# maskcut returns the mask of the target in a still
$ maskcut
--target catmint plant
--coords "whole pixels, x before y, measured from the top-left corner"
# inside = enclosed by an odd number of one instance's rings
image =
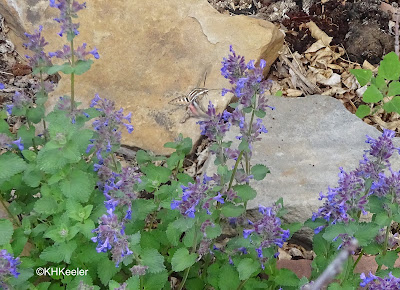
[[[320,199],[325,202],[306,224],[314,228],[315,233],[314,240],[314,245],[317,256],[313,263],[313,278],[333,260],[336,250],[350,245],[353,239],[357,239],[359,243],[358,256],[357,260],[348,259],[345,269],[337,278],[341,287],[359,284],[361,279],[353,272],[364,253],[375,255],[378,266],[376,270],[379,276],[388,272],[381,270],[383,265],[392,270],[397,256],[397,251],[392,250],[397,244],[391,231],[391,225],[393,221],[398,222],[400,217],[399,202],[399,172],[393,170],[390,160],[393,155],[399,153],[399,149],[394,146],[393,142],[394,132],[385,128],[382,135],[376,139],[368,136],[366,142],[371,146],[364,155],[357,168],[350,172],[345,172],[343,168],[340,168],[338,187],[329,188],[327,195],[320,193]],[[368,222],[363,221],[362,217],[368,214],[372,215],[372,220]],[[376,287],[372,285],[370,289],[382,289]],[[380,279],[376,286],[385,280]],[[361,286],[365,286],[367,282],[363,281]]]
[[[300,280],[289,270],[276,268],[277,249],[286,241],[299,225],[288,227],[280,222],[283,212],[282,199],[270,207],[260,206],[260,216],[249,219],[245,215],[247,202],[257,196],[251,185],[252,180],[263,180],[269,169],[263,164],[251,165],[252,150],[262,134],[268,132],[261,121],[269,107],[265,94],[271,83],[263,78],[264,60],[257,67],[254,61],[246,62],[231,47],[229,56],[223,60],[221,74],[229,80],[232,87],[223,91],[233,93],[239,100],[230,110],[219,113],[211,102],[208,107],[207,117],[199,122],[201,132],[212,141],[210,152],[216,156],[217,173],[212,176],[203,175],[194,178],[185,173],[184,168],[187,156],[192,150],[192,141],[180,135],[175,141],[166,143],[164,147],[174,149],[170,156],[158,156],[140,149],[136,154],[137,166],[122,166],[116,154],[121,142],[121,129],[132,134],[131,115],[117,109],[113,101],[96,94],[88,108],[82,108],[75,100],[75,77],[89,70],[93,62],[90,58],[100,58],[97,49],[89,49],[86,43],[76,44],[80,24],[75,22],[79,11],[86,8],[86,4],[71,0],[50,0],[50,6],[60,11],[55,21],[60,24],[59,37],[66,37],[66,44],[57,51],[45,53],[46,43],[42,26],[32,34],[26,34],[29,41],[25,46],[33,53],[27,58],[37,78],[34,97],[18,91],[1,116],[5,114],[24,117],[26,122],[15,134],[11,133],[5,120],[0,119],[0,146],[4,149],[0,155],[0,200],[7,212],[9,218],[0,220],[1,239],[0,265],[5,269],[0,274],[3,284],[18,289],[42,288],[85,289],[109,288],[114,289],[241,289],[298,287]],[[52,111],[46,115],[44,105],[55,85],[47,80],[47,76],[59,72],[70,79],[71,91],[69,95],[61,96]],[[234,125],[239,128],[239,145],[234,148],[232,140],[226,140],[226,134]],[[80,269],[87,272],[83,275],[69,275],[59,269]],[[222,231],[227,224],[236,229],[235,234],[228,236]],[[19,257],[25,247],[28,256]],[[261,279],[261,274],[269,275],[268,281]],[[93,119],[91,130],[85,122]]]
[[[14,258],[7,250],[3,249],[4,250],[0,250],[0,289],[9,289],[9,284],[8,286],[7,280],[11,278],[12,277],[18,278],[20,274],[17,267],[20,265],[20,260],[18,257]]]

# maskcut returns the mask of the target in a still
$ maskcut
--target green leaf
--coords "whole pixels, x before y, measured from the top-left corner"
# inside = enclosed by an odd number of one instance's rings
[[[140,256],[142,260],[142,265],[150,267],[147,269],[148,273],[159,273],[165,270],[164,261],[164,257],[155,249],[148,248],[143,250]]]
[[[93,236],[92,230],[95,229],[95,225],[93,221],[90,219],[86,219],[82,225],[82,223],[78,223],[79,231],[88,239],[92,238]]]
[[[34,210],[38,213],[48,215],[53,214],[58,210],[58,206],[57,202],[54,197],[50,196],[44,196],[37,200],[34,205]]]
[[[132,210],[132,218],[135,220],[144,220],[147,216],[147,215],[155,210],[156,210],[157,206],[154,202],[154,200],[137,199],[133,201]]]
[[[37,158],[37,163],[40,169],[47,173],[55,173],[55,171],[66,165],[68,162],[64,155],[63,150],[55,149],[49,149],[43,148],[43,149],[39,151]]]
[[[142,168],[142,172],[145,173],[148,178],[152,181],[157,181],[159,184],[168,182],[170,180],[170,176],[172,172],[170,169],[164,167],[158,166],[152,165],[154,164],[150,164],[147,166]]]
[[[37,155],[35,152],[28,150],[24,149],[26,150],[21,151],[21,152],[25,159],[29,161],[29,162],[33,162],[36,159]]]
[[[28,240],[28,236],[25,235],[24,230],[25,232],[24,228],[21,227],[16,229],[13,235],[13,240],[12,244],[13,252],[14,256],[19,256],[23,250]]]
[[[360,85],[360,86],[364,86],[369,82],[370,82],[372,76],[372,72],[371,70],[359,69],[351,69],[350,72],[351,73],[355,76]]]
[[[147,152],[143,150],[140,150],[136,152],[136,160],[139,165],[145,164],[151,162],[152,160],[152,156],[150,156]]]
[[[32,146],[33,146],[32,138],[33,140],[35,136],[35,127],[33,126],[32,125],[29,129],[25,126],[21,126],[18,131],[17,134],[17,138],[21,138],[24,145],[24,149],[25,147],[26,149]]]
[[[170,289],[168,288],[164,288],[164,284],[165,286],[167,282],[168,284],[168,273],[165,271],[163,271],[163,272],[155,274],[146,274],[144,277],[144,289],[147,290],[151,290]]]
[[[237,193],[240,198],[245,202],[253,199],[257,196],[257,192],[251,186],[244,184],[240,185],[235,185],[233,188]]]
[[[0,133],[6,134],[7,135],[11,137],[12,135],[10,131],[9,132],[9,127],[10,127],[8,123],[4,120],[2,119],[4,118],[0,118]]]
[[[363,96],[363,101],[367,103],[377,103],[382,100],[383,100],[383,96],[382,94],[375,85],[370,85],[364,93]]]
[[[382,76],[378,75],[376,77],[372,77],[371,80],[371,84],[375,85],[381,92],[384,92],[388,90],[387,85],[385,80]]]
[[[171,261],[172,269],[172,270],[176,272],[180,272],[191,266],[196,262],[197,256],[195,253],[189,254],[189,251],[185,248],[179,248],[174,254]]]
[[[237,217],[241,215],[245,210],[243,206],[242,205],[236,206],[232,204],[224,204],[222,207],[221,211],[224,216],[227,217]]]
[[[0,246],[4,245],[9,243],[12,236],[14,232],[12,223],[11,222],[11,221],[4,219],[0,219],[0,234],[1,232],[0,239]]]
[[[256,109],[255,114],[258,118],[264,118],[266,116],[266,112],[262,110],[257,110]]]
[[[83,202],[87,202],[95,186],[95,182],[92,176],[85,172],[80,170],[74,170],[68,175],[60,182],[60,187],[63,194],[68,198],[72,198],[78,201]]]
[[[54,65],[50,67],[47,71],[47,73],[51,75],[63,70],[64,68],[65,70],[65,66],[69,66],[70,68],[70,65],[66,63],[62,65]]]
[[[383,105],[384,110],[388,113],[395,112],[400,114],[400,96],[395,96],[393,99],[387,102]]]
[[[6,153],[1,155],[0,156],[0,180],[3,179],[8,179],[14,175],[19,173],[26,169],[27,165],[23,159],[11,153]]]
[[[29,165],[27,170],[24,172],[23,177],[23,181],[29,186],[33,188],[35,188],[39,186],[42,176],[41,171],[36,168],[36,166]]]
[[[44,249],[40,255],[40,258],[46,261],[57,263],[59,263],[63,261],[69,264],[70,262],[71,257],[73,253],[77,247],[77,245],[75,241],[71,241],[69,242],[50,246]]]
[[[366,116],[370,115],[371,110],[369,106],[365,105],[360,105],[357,109],[356,113],[354,114],[358,117],[362,119],[363,118]]]
[[[257,165],[252,166],[251,170],[251,174],[253,175],[255,180],[263,180],[268,172],[269,174],[270,172],[269,168],[264,165],[260,164],[255,164]]]
[[[234,267],[229,264],[225,264],[220,268],[218,285],[221,290],[228,290],[237,289],[240,283],[239,275],[238,274]]]
[[[45,110],[43,106],[39,106],[39,107],[29,109],[27,112],[27,118],[32,122],[35,124],[37,124],[44,118],[45,114]]]
[[[167,164],[168,168],[172,170],[178,167],[179,164],[182,164],[181,161],[184,160],[185,155],[182,153],[178,154],[177,152],[173,152],[167,160]]]
[[[300,280],[296,275],[296,274],[291,271],[288,269],[283,268],[279,270],[278,269],[278,273],[275,277],[275,283],[279,285],[280,286],[289,286],[293,287],[297,286]]]
[[[398,81],[392,81],[389,85],[389,89],[387,95],[387,96],[391,96],[400,95],[400,82]]]
[[[378,69],[378,74],[388,80],[398,80],[400,76],[400,62],[398,57],[395,52],[390,52],[390,53],[386,55],[380,63],[380,65]]]
[[[80,75],[84,73],[89,70],[92,64],[93,64],[93,60],[79,60],[75,63],[74,72],[76,75]]]
[[[239,279],[242,280],[246,280],[252,276],[254,274],[260,270],[260,265],[259,261],[254,261],[254,260],[250,258],[246,258],[242,260],[241,260],[237,266],[237,270],[239,274]]]
[[[80,130],[76,132],[71,136],[71,140],[69,142],[73,143],[73,146],[77,148],[78,151],[82,153],[86,152],[87,147],[90,141],[89,141],[93,136],[93,132],[92,130],[84,129],[85,130]]]
[[[97,273],[100,280],[103,285],[107,285],[108,283],[111,279],[120,269],[116,267],[114,262],[113,262],[107,259],[109,258],[105,258],[103,259],[97,263]]]
[[[241,151],[248,152],[250,151],[249,144],[246,140],[243,139],[239,145],[238,148]]]
[[[384,265],[389,268],[389,269],[394,267],[394,264],[398,257],[398,255],[396,251],[388,251],[385,256],[381,255],[376,256],[375,259],[378,265]]]
[[[354,233],[354,237],[358,240],[359,245],[362,247],[367,245],[376,237],[379,232],[380,227],[379,226],[374,224],[375,223],[362,223],[358,225],[358,230]]]
[[[167,228],[166,233],[168,240],[171,244],[171,245],[176,246],[178,245],[180,237],[182,232],[175,228],[173,224],[174,223],[170,223]]]
[[[213,225],[215,226],[210,226],[206,227],[205,234],[206,232],[206,237],[209,239],[214,239],[219,236],[221,235],[222,231],[221,226],[218,224]]]
[[[172,224],[176,229],[181,231],[182,232],[183,232],[193,227],[195,222],[195,219],[188,218],[182,217],[181,218],[173,222]]]

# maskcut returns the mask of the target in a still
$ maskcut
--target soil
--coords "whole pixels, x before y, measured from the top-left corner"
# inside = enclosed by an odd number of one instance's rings
[[[393,33],[389,29],[389,21],[391,17],[387,12],[383,12],[380,8],[381,0],[338,0],[316,1],[309,9],[308,15],[303,9],[303,2],[312,2],[305,0],[301,1],[286,0],[282,1],[270,0],[259,1],[247,0],[208,0],[215,8],[221,12],[233,14],[244,14],[267,20],[271,20],[285,31],[285,39],[292,51],[302,53],[308,49],[315,41],[305,24],[311,20],[323,31],[333,38],[331,45],[339,45],[346,49],[350,61],[362,64],[365,59],[372,64],[378,64],[384,55],[394,50],[394,40]],[[277,9],[281,17],[272,17],[271,13]],[[400,1],[382,1],[386,2],[400,2]]]

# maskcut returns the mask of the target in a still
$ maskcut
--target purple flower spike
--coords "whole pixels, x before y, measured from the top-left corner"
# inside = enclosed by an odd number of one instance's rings
[[[9,253],[5,249],[1,249],[3,250],[0,250],[0,289],[13,289],[8,287],[10,286],[6,283],[6,281],[13,276],[13,277],[17,278],[20,274],[17,268],[21,263],[18,257],[16,258],[15,258]]]
[[[373,290],[400,289],[400,279],[394,276],[393,276],[391,272],[386,276],[383,278],[373,275],[370,271],[369,276],[366,276],[363,272],[360,276],[360,279],[363,280],[360,284],[361,287],[368,287],[369,290]]]
[[[116,264],[117,268],[121,260],[126,256],[132,254],[132,252],[128,247],[128,238],[124,232],[124,224],[118,221],[118,216],[114,214],[112,209],[107,209],[107,215],[101,216],[99,227],[91,231],[97,234],[97,236],[90,239],[94,242],[99,244],[96,248],[96,252],[106,252],[110,249],[112,254],[112,259]]]

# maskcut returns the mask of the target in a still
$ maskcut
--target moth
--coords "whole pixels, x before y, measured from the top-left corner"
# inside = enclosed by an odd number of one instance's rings
[[[170,101],[169,100],[169,104],[180,106],[187,106],[185,115],[181,121],[181,123],[185,123],[190,117],[203,118],[207,116],[206,111],[201,104],[201,100],[210,90],[204,87],[197,86],[197,87],[191,90],[187,95],[175,98]],[[204,82],[205,87],[205,82],[207,74],[205,71]]]

